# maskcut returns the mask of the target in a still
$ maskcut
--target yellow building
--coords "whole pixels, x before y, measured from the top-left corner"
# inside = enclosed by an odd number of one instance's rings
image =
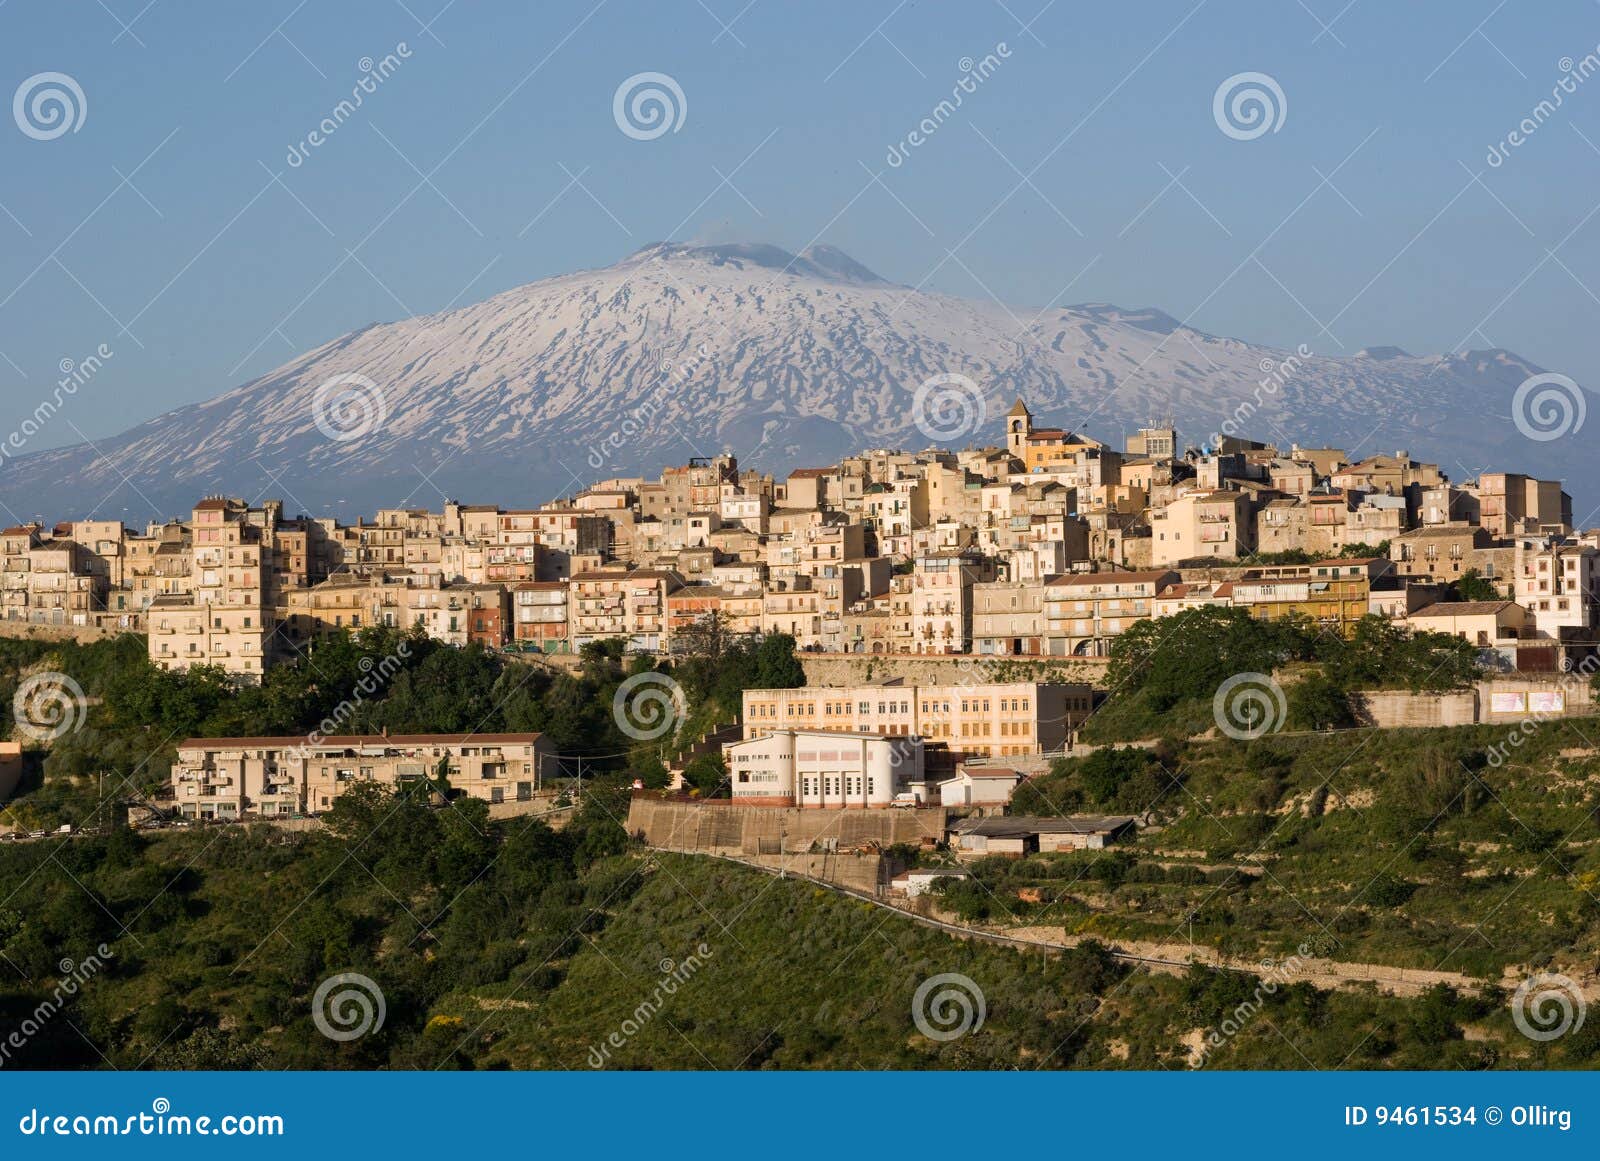
[[[1369,613],[1372,581],[1393,572],[1393,563],[1386,558],[1328,559],[1307,565],[1268,566],[1251,569],[1233,583],[1232,605],[1248,608],[1258,619],[1275,620],[1302,615],[1348,636],[1361,618]]]
[[[821,730],[920,738],[947,744],[951,750],[991,756],[1015,755],[1060,749],[1092,708],[1092,688],[1085,684],[1023,682],[916,685],[893,679],[880,683],[855,686],[745,690],[742,718],[746,738],[759,738],[778,730]]]

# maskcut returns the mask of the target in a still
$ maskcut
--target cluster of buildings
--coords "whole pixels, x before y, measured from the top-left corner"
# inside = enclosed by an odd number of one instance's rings
[[[1006,417],[1006,446],[917,452],[874,450],[777,478],[741,468],[731,454],[667,468],[658,479],[614,477],[532,510],[446,503],[441,510],[391,509],[348,526],[328,517],[286,516],[280,504],[206,498],[187,517],[133,531],[112,520],[17,526],[0,533],[0,621],[146,632],[152,661],[169,668],[214,664],[247,681],[326,635],[373,625],[420,628],[443,642],[517,651],[566,652],[603,638],[623,638],[636,650],[670,654],[685,630],[714,613],[731,633],[789,632],[803,650],[838,653],[1101,657],[1134,622],[1211,604],[1246,608],[1259,617],[1303,615],[1342,631],[1372,613],[1464,635],[1504,668],[1550,669],[1591,647],[1597,630],[1594,584],[1600,532],[1573,529],[1571,500],[1557,482],[1490,471],[1462,484],[1402,451],[1354,459],[1338,449],[1273,446],[1230,436],[1187,448],[1171,424],[1144,427],[1118,449],[1078,432],[1038,426],[1020,399]],[[1493,590],[1462,608],[1449,587],[1473,572]]]
[[[247,816],[270,818],[295,817],[327,811],[342,793],[369,782],[394,790],[415,782],[447,783],[451,791],[495,803],[532,800],[542,781],[558,772],[558,753],[542,733],[439,735],[393,735],[386,733],[373,735],[190,738],[178,744],[170,775],[171,805],[184,819],[237,821]]]
[[[741,718],[743,737],[723,745],[733,802],[750,806],[847,809],[926,805],[980,805],[1005,802],[1021,777],[1017,771],[988,765],[996,758],[1062,751],[1093,708],[1093,688],[1080,683],[962,681],[949,684],[913,684],[896,677],[867,684],[744,691]]]

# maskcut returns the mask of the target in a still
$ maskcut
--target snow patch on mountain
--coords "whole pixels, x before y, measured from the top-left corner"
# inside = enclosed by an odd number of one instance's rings
[[[204,403],[177,409],[114,438],[20,457],[0,477],[0,500],[18,513],[172,515],[208,491],[284,496],[290,508],[353,514],[395,504],[436,505],[443,496],[511,504],[542,501],[608,475],[657,473],[662,465],[728,450],[765,471],[820,464],[863,446],[927,447],[911,406],[918,384],[940,373],[967,375],[983,393],[985,421],[961,440],[1000,440],[1004,410],[1020,394],[1041,422],[1072,426],[1112,442],[1152,418],[1171,418],[1196,443],[1225,428],[1274,442],[1349,446],[1357,455],[1401,447],[1436,459],[1456,479],[1490,466],[1551,474],[1565,453],[1551,445],[1535,449],[1488,418],[1508,415],[1511,392],[1538,367],[1503,349],[1418,358],[1396,347],[1374,347],[1353,357],[1304,356],[1199,331],[1158,310],[1093,303],[1035,311],[921,291],[891,283],[832,246],[814,245],[797,254],[763,243],[704,245],[664,242],[645,247],[612,266],[544,279],[472,305],[353,331]],[[331,440],[315,420],[319,387],[339,375],[364,375],[381,393],[384,422],[355,440]],[[1277,367],[1291,368],[1282,381],[1265,387]]]

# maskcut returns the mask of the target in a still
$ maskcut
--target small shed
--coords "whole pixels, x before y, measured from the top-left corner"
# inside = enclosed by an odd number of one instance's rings
[[[961,852],[970,854],[1022,856],[1030,853],[1082,849],[1100,849],[1126,838],[1136,831],[1136,820],[1130,816],[1083,816],[1056,817],[1010,816],[960,819],[950,825],[950,840]]]

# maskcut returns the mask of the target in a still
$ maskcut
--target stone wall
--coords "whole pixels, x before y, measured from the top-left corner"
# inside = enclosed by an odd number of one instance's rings
[[[642,836],[647,845],[664,849],[752,856],[806,853],[821,847],[835,847],[842,851],[874,845],[881,847],[944,837],[945,810],[939,809],[825,810],[686,802],[637,793],[631,801],[627,826],[630,834]]]
[[[26,622],[0,620],[0,638],[27,639],[46,641],[73,641],[79,644],[86,644],[120,635],[131,631],[123,628],[109,627],[31,624]]]

